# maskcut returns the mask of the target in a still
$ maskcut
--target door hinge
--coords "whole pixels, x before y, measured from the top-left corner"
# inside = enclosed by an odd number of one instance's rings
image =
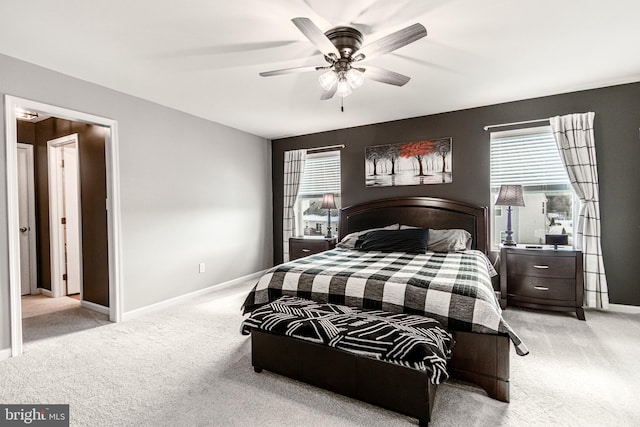
[[[62,280],[67,281],[67,274],[65,273],[64,275],[63,273]]]
[[[62,217],[61,219],[61,223],[62,225],[66,225],[66,217]]]
[[[65,167],[64,162],[64,160],[61,160],[61,168],[64,168]]]

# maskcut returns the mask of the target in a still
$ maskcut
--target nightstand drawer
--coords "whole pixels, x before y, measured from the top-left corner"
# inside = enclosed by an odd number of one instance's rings
[[[292,238],[289,241],[289,258],[292,260],[304,257],[331,249],[335,247],[336,242],[335,238],[333,239]]]
[[[576,301],[576,288],[575,279],[570,278],[562,279],[548,279],[540,280],[538,277],[514,275],[509,274],[508,279],[508,294],[548,300]]]
[[[576,262],[574,256],[553,256],[533,255],[517,254],[507,253],[507,261],[509,268],[509,274],[538,277],[563,278],[571,279],[576,277]]]

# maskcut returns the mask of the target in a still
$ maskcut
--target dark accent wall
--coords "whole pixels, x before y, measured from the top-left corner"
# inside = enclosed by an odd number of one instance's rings
[[[18,141],[34,144],[35,172],[38,269],[38,286],[50,290],[51,282],[49,215],[48,170],[47,141],[74,133],[78,133],[82,235],[83,300],[109,307],[108,245],[106,199],[105,127],[97,126],[55,118],[51,118],[41,122],[33,123],[18,121]]]
[[[17,130],[18,142],[25,143],[33,145],[35,144],[35,123],[19,120],[17,120]]]
[[[274,222],[274,262],[282,263],[282,223],[283,153],[287,150],[337,144],[346,145],[341,154],[342,202],[344,207],[365,201],[398,196],[419,196],[442,197],[487,206],[491,204],[489,181],[490,168],[489,133],[482,128],[487,125],[523,121],[573,113],[592,111],[596,113],[595,124],[596,152],[600,185],[602,245],[611,303],[640,305],[640,222],[637,218],[640,211],[640,166],[640,83],[627,84],[525,100],[440,114],[281,139],[272,141],[272,158]],[[437,137],[453,137],[453,183],[447,184],[394,187],[366,188],[364,174],[364,151],[367,146]],[[380,102],[380,108],[392,108],[392,102]]]

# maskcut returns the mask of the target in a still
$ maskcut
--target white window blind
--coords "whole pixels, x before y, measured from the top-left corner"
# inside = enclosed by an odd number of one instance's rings
[[[340,194],[341,185],[340,168],[340,154],[337,150],[336,152],[321,153],[307,156],[302,181],[298,193],[299,196],[307,196],[320,195],[331,192],[336,194]]]
[[[543,186],[569,184],[567,173],[559,153],[550,127],[546,126],[535,128],[491,133],[491,187],[496,188],[503,184],[519,184],[525,186]]]

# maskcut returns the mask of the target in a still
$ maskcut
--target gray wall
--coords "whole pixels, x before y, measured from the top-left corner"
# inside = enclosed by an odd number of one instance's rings
[[[596,147],[599,174],[604,258],[612,303],[640,305],[640,244],[640,222],[637,218],[640,207],[640,168],[637,163],[640,158],[640,83],[635,83],[514,102],[410,119],[282,139],[273,141],[274,237],[275,262],[281,262],[283,159],[284,150],[336,144],[345,144],[342,154],[342,204],[346,206],[369,200],[397,196],[427,196],[448,198],[486,206],[491,203],[489,191],[489,133],[482,130],[485,125],[505,123],[544,118],[578,112],[594,111]],[[453,137],[453,184],[374,188],[366,188],[364,182],[364,150],[366,146],[448,136]],[[381,108],[393,108],[390,103],[381,103]]]
[[[125,312],[204,288],[267,268],[272,264],[271,148],[268,140],[186,114],[14,59],[0,54],[0,95],[7,94],[117,120],[119,125],[123,269],[122,299]],[[0,350],[10,346],[9,310],[6,175],[0,174],[0,329]],[[5,123],[0,119],[0,144],[5,147]],[[6,165],[6,154],[3,147],[0,151],[0,163],[4,172]],[[198,274],[199,262],[206,262],[206,273]]]

